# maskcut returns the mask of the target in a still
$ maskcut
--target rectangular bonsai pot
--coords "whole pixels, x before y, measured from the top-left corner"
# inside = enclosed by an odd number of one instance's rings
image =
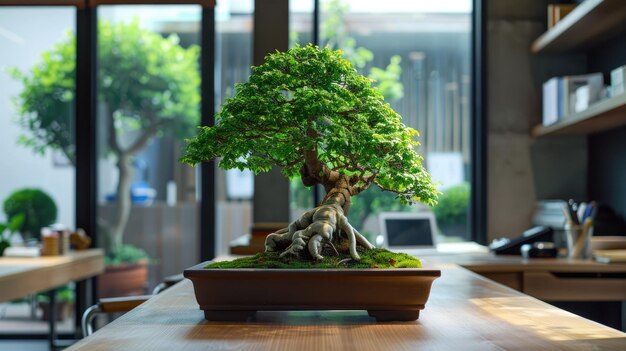
[[[420,310],[424,309],[433,281],[442,274],[440,270],[419,268],[373,269],[204,269],[208,261],[185,270],[183,275],[192,281],[196,298],[207,320],[245,320],[259,311],[292,310],[365,310],[379,321],[412,321],[418,319]]]

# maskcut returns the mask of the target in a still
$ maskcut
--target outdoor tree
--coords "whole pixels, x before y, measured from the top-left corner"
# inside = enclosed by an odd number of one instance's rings
[[[98,64],[97,71],[99,111],[102,128],[98,135],[105,136],[106,152],[114,157],[119,174],[116,190],[116,212],[112,221],[108,223],[110,252],[114,252],[122,246],[124,232],[131,209],[132,160],[153,138],[167,134],[181,138],[193,135],[195,125],[199,122],[200,78],[198,65],[199,47],[182,48],[176,35],[165,37],[140,27],[138,20],[127,23],[112,24],[101,20],[98,27]],[[75,36],[69,33],[67,38],[42,55],[42,60],[27,75],[13,69],[13,76],[21,81],[24,87],[17,99],[20,116],[19,124],[28,132],[20,138],[20,142],[40,152],[50,149],[60,150],[73,164],[75,160],[73,136],[75,132],[73,128],[72,114],[75,86]]]
[[[339,49],[343,51],[343,56],[354,65],[360,73],[365,71],[367,66],[374,60],[374,53],[370,50],[362,46],[357,46],[357,40],[349,34],[345,24],[345,17],[350,12],[350,7],[345,0],[328,0],[323,3],[323,14],[325,15],[321,23],[320,37],[321,41],[321,46],[327,46],[333,49]],[[402,70],[401,65],[401,57],[398,55],[393,55],[390,59],[389,63],[385,68],[375,67],[370,67],[368,77],[374,80],[374,85],[384,97],[387,102],[393,102],[401,99],[404,95],[404,87],[401,81],[400,77]]]
[[[401,118],[384,100],[369,78],[359,75],[350,63],[341,56],[341,52],[309,45],[267,55],[264,64],[254,68],[248,82],[236,85],[236,95],[226,100],[217,116],[214,127],[201,127],[199,134],[190,140],[182,161],[193,164],[221,157],[220,168],[249,169],[256,173],[268,171],[275,165],[281,167],[284,175],[288,177],[299,175],[305,187],[320,184],[327,191],[319,206],[309,211],[285,228],[267,237],[266,250],[298,255],[306,248],[313,258],[321,259],[321,247],[344,236],[348,240],[351,258],[358,261],[357,244],[371,249],[371,244],[350,225],[346,217],[351,205],[351,198],[372,186],[395,193],[402,205],[420,201],[431,205],[436,203],[438,193],[415,150],[417,131],[402,124]]]

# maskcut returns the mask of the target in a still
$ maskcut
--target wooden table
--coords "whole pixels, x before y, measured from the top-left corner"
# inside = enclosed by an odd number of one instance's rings
[[[626,301],[626,264],[603,264],[591,260],[560,258],[536,259],[526,259],[520,256],[498,256],[491,254],[474,254],[470,255],[426,256],[421,259],[426,263],[454,263],[495,281],[527,294],[545,301]]]
[[[56,348],[56,340],[55,293],[54,289],[70,282],[80,281],[104,272],[104,254],[102,249],[92,249],[73,252],[67,255],[59,256],[25,257],[0,257],[0,302],[8,301],[28,295],[48,290],[50,301],[49,331],[48,336],[51,349]]]
[[[190,281],[185,280],[155,297],[68,349],[75,350],[296,350],[482,350],[626,350],[626,334],[553,307],[541,301],[489,280],[454,264],[441,264],[442,276],[434,282],[430,299],[416,322],[377,323],[364,312],[259,312],[255,320],[243,323],[205,321],[195,299]]]
[[[32,257],[0,257],[0,302],[11,300],[30,294],[51,289],[71,282],[88,278],[103,272],[104,268],[103,251],[99,249],[92,249],[72,253],[62,256]]]

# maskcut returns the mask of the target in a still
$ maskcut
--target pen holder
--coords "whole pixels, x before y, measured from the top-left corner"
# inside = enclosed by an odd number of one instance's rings
[[[593,232],[593,225],[575,225],[565,224],[565,234],[569,258],[590,258],[590,238]]]

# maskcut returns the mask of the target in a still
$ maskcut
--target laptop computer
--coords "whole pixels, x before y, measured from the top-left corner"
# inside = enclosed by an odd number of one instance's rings
[[[435,217],[432,212],[385,212],[379,214],[380,234],[376,239],[376,246],[385,248],[394,251],[403,252],[422,255],[431,253],[433,254],[438,253],[437,248],[437,229]]]

